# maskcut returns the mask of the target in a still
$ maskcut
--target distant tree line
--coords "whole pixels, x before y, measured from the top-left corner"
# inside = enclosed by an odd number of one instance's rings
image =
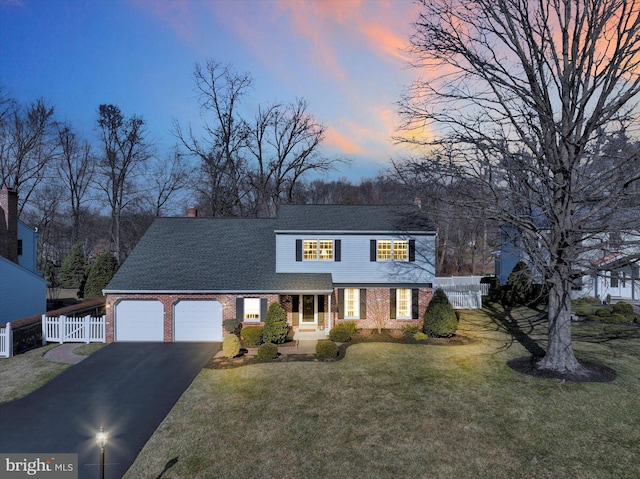
[[[405,204],[412,201],[416,185],[409,185],[397,169],[379,172],[375,178],[362,180],[358,185],[346,179],[328,181],[317,177],[340,168],[347,159],[326,156],[321,149],[326,128],[310,113],[307,101],[299,98],[289,103],[260,104],[252,116],[241,115],[241,102],[248,94],[253,81],[249,73],[239,74],[233,68],[210,60],[203,66],[196,64],[193,74],[203,119],[201,125],[174,123],[175,144],[167,155],[160,155],[152,141],[145,118],[137,114],[126,115],[116,104],[97,105],[93,137],[83,137],[71,123],[57,119],[55,108],[43,99],[21,104],[0,87],[0,185],[18,190],[20,218],[40,232],[39,265],[54,284],[71,283],[58,277],[65,258],[80,254],[85,263],[84,282],[88,269],[101,254],[109,253],[121,264],[156,216],[183,215],[189,206],[197,207],[201,216],[273,217],[282,203],[321,204]],[[469,218],[462,228],[434,206],[442,192],[420,189],[422,203],[439,235],[438,274],[485,274],[490,268],[489,245],[496,243],[492,227],[478,218]]]

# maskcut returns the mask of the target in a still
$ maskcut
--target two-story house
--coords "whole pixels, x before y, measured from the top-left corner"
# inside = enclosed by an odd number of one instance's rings
[[[0,324],[4,324],[18,319],[46,312],[46,291],[47,283],[42,276],[42,272],[37,270],[36,263],[36,253],[38,233],[27,225],[18,219],[18,194],[13,190],[3,187],[0,191]]]
[[[399,328],[406,324],[419,324],[430,299],[435,267],[435,233],[416,207],[319,205],[288,205],[281,207],[278,219],[201,218],[157,218],[105,289],[107,300],[107,341],[217,341],[223,338],[223,320],[240,319],[244,325],[262,324],[269,304],[279,302],[287,311],[289,323],[297,335],[327,332],[338,321],[355,320],[360,328]]]

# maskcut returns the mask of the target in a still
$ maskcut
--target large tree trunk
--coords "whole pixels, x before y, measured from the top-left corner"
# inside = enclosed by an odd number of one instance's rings
[[[574,355],[572,344],[571,317],[570,280],[558,271],[554,271],[550,283],[548,312],[549,316],[548,323],[548,348],[545,356],[538,364],[538,368],[552,370],[560,372],[578,372],[582,367]]]

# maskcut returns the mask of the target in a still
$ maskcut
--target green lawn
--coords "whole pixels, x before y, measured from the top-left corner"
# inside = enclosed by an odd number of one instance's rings
[[[617,370],[618,378],[612,383],[576,383],[534,378],[515,373],[505,364],[507,360],[529,354],[507,331],[506,323],[519,339],[531,338],[543,346],[544,324],[528,313],[494,323],[484,312],[465,312],[459,333],[478,339],[473,344],[462,346],[407,345],[384,343],[357,344],[349,348],[345,359],[332,363],[276,363],[247,366],[229,370],[202,370],[147,444],[125,478],[175,478],[543,478],[640,478],[640,328],[601,324],[577,324],[575,349],[580,358],[605,364]]]

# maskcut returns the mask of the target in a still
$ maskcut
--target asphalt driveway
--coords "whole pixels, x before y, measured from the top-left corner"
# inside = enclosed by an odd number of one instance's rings
[[[95,435],[101,425],[110,434],[105,456],[105,478],[120,478],[131,465],[146,442],[200,370],[220,348],[220,343],[113,343],[101,349],[80,363],[69,368],[38,390],[21,399],[0,405],[0,453],[78,453],[79,479],[99,478],[99,450],[95,442]]]

